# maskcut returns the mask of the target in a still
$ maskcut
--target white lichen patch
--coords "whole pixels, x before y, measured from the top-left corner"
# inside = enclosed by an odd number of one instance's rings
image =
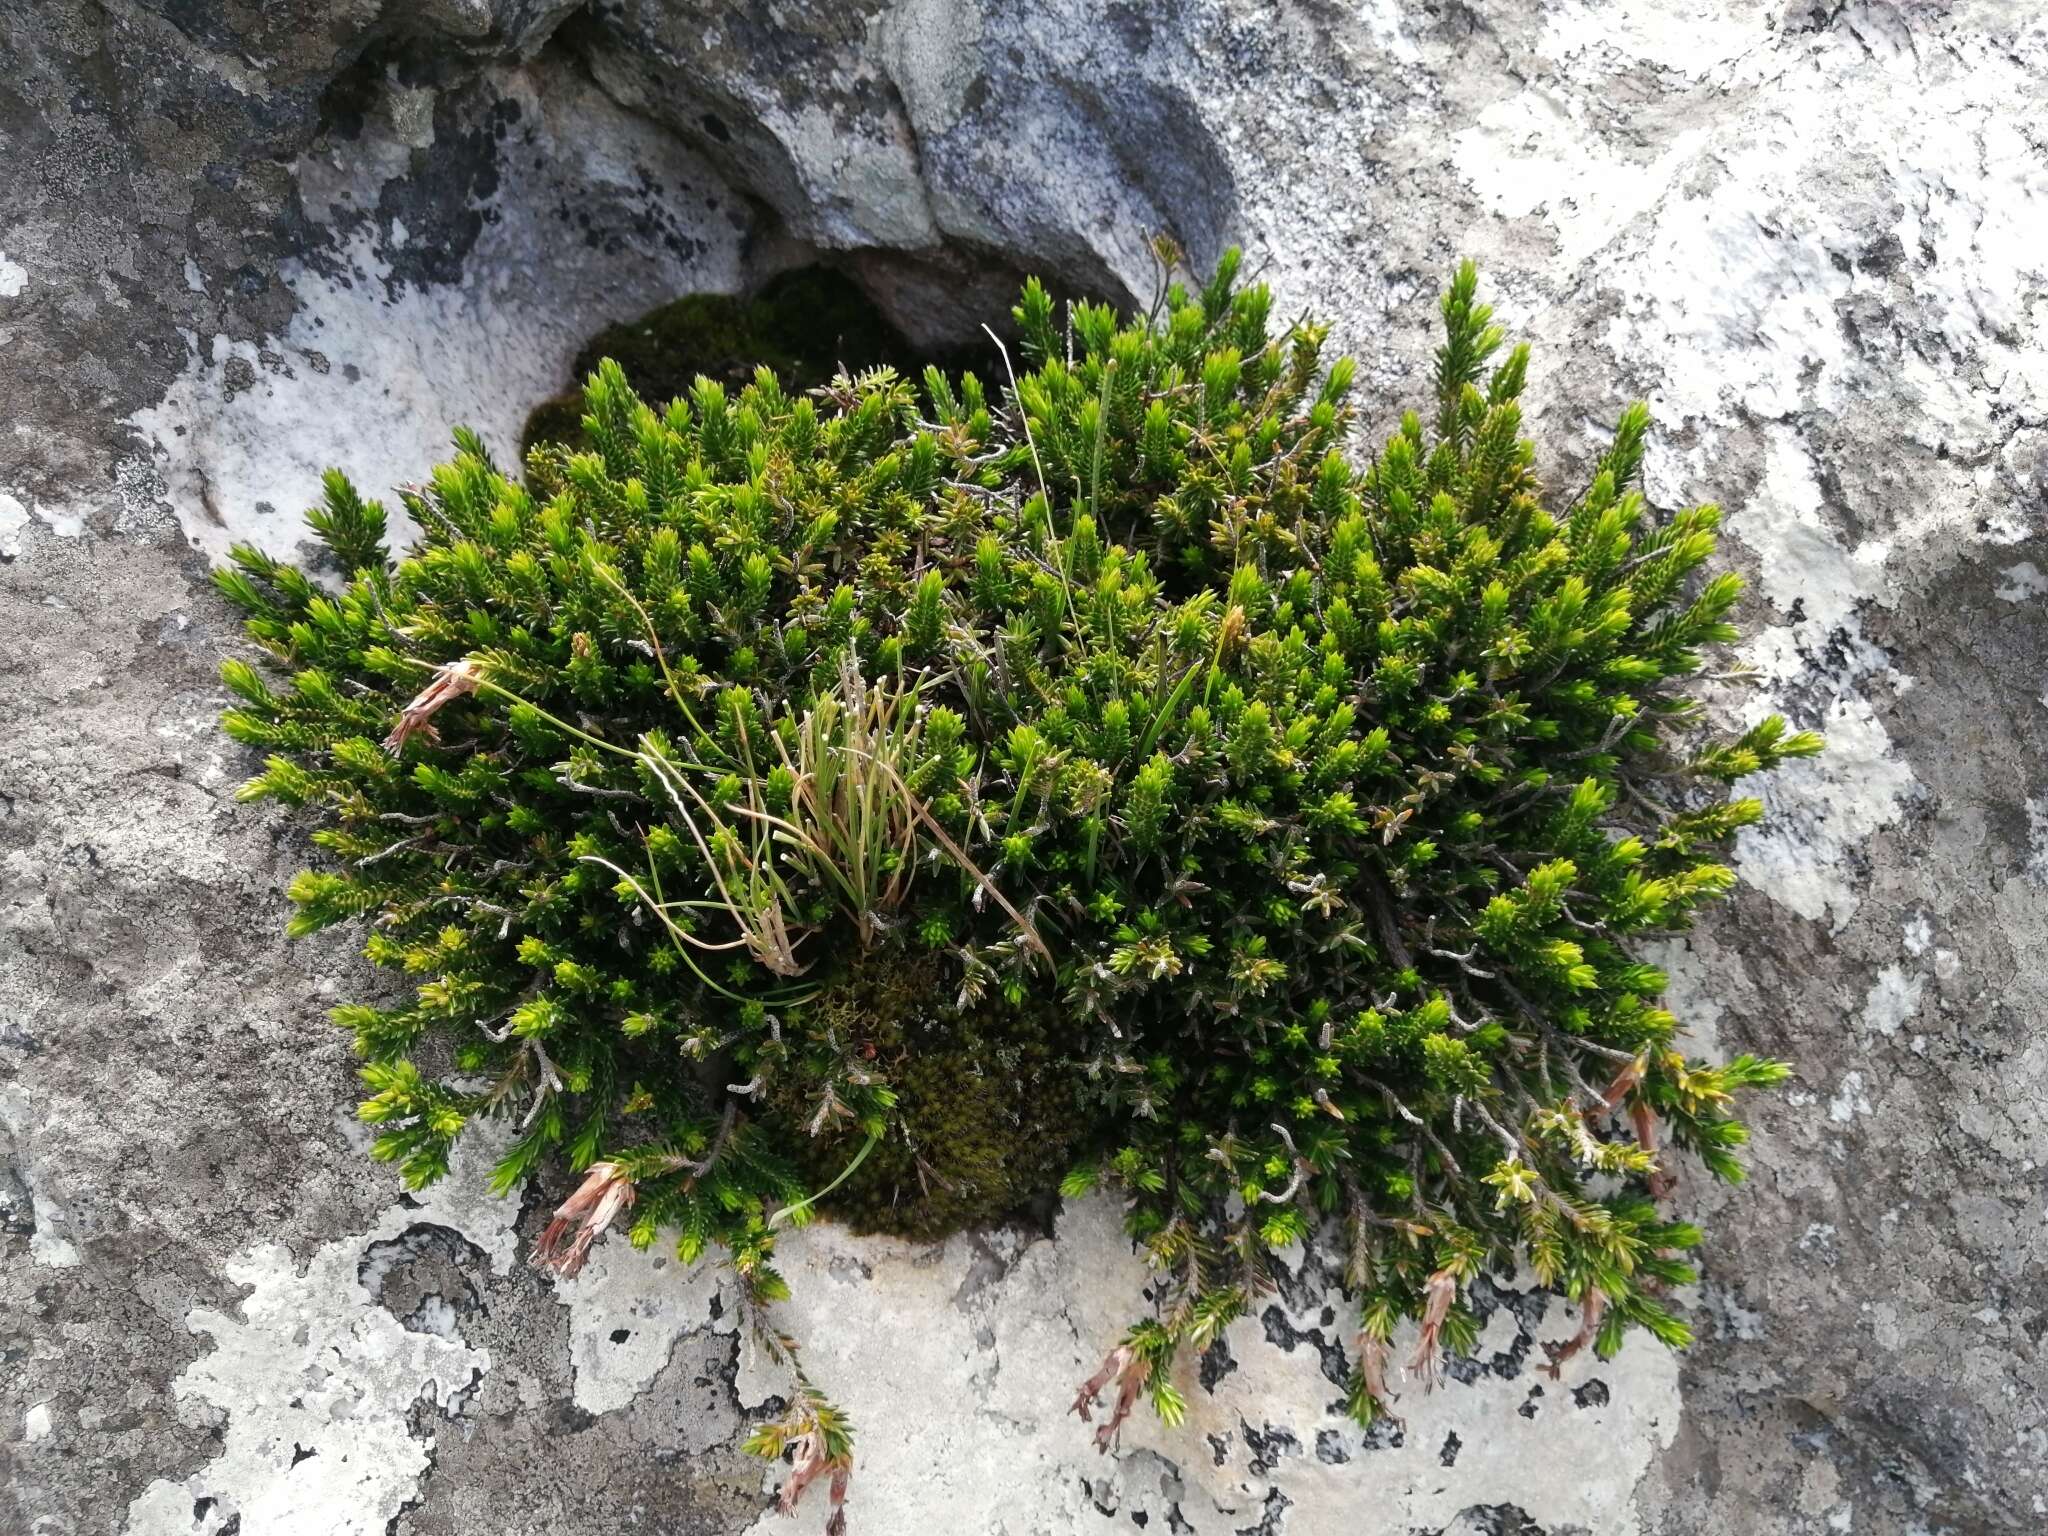
[[[1791,619],[1795,635],[1805,625],[1805,637],[1823,639],[1854,624],[1859,608],[1886,595],[1883,566],[1886,548],[1866,542],[1853,551],[1846,549],[1824,517],[1822,491],[1808,449],[1797,433],[1779,427],[1768,434],[1769,451],[1762,483],[1728,518],[1728,526],[1758,558],[1762,590],[1777,612]]]
[[[2008,603],[2023,603],[2048,593],[2048,577],[2031,561],[2023,561],[2003,569],[2001,582],[1995,592],[1997,598]]]
[[[1720,1023],[1727,1009],[1724,982],[1686,939],[1675,937],[1641,944],[1640,957],[1666,974],[1668,984],[1663,1003],[1679,1021],[1687,1054],[1700,1054],[1711,1060],[1720,1060]]]
[[[1860,1115],[1872,1114],[1872,1106],[1866,1094],[1863,1074],[1853,1070],[1845,1074],[1828,1106],[1830,1122],[1841,1125],[1847,1125]]]
[[[12,560],[18,557],[20,550],[20,532],[27,525],[30,515],[27,507],[12,494],[0,493],[0,559]]]
[[[1902,942],[1907,953],[1916,958],[1925,954],[1934,941],[1934,926],[1930,917],[1925,911],[1916,911],[1908,915],[1902,926]]]
[[[1838,26],[1801,30],[1768,4],[1599,6],[1564,0],[1546,5],[1522,89],[1492,103],[1454,137],[1456,167],[1491,211],[1550,235],[1557,254],[1553,276],[1575,315],[1606,305],[1605,342],[1649,397],[1658,423],[1647,479],[1659,506],[1712,494],[1729,504],[1728,531],[1750,554],[1775,620],[1741,654],[1763,677],[1765,707],[1830,735],[1828,756],[1777,773],[1764,791],[1776,824],[1740,840],[1739,873],[1790,910],[1840,931],[1858,908],[1870,838],[1899,819],[1918,786],[1883,726],[1886,694],[1913,685],[1865,635],[1864,615],[1897,599],[1896,581],[1952,542],[2016,543],[2029,533],[2009,490],[2029,473],[2021,444],[2048,397],[2039,229],[2048,212],[2048,166],[2001,108],[2037,83],[2026,58],[1986,30],[1962,27],[1933,50],[1901,11],[1859,7]],[[1867,475],[1838,451],[1843,436],[1895,440],[1912,451],[1901,475]],[[2019,604],[2048,591],[2037,561],[2006,565],[1997,596]],[[1870,124],[1845,148],[1843,121]]]
[[[702,1329],[729,1333],[736,1324],[729,1297],[721,1302],[722,1270],[713,1262],[684,1266],[669,1253],[670,1243],[661,1240],[648,1250],[635,1250],[617,1233],[596,1247],[581,1274],[555,1283],[555,1299],[568,1308],[574,1403],[589,1412],[602,1413],[626,1407],[666,1366],[677,1341]]]
[[[1704,135],[1684,133],[1656,159],[1642,163],[1609,149],[1586,120],[1587,98],[1531,88],[1488,108],[1474,125],[1453,137],[1458,167],[1493,212],[1510,218],[1542,213],[1556,230],[1560,259],[1574,264],[1606,246],[1621,229],[1656,203],[1681,165],[1697,150]]]
[[[33,518],[60,537],[79,537],[85,530],[84,514],[79,510],[33,500],[25,501],[13,494],[0,491],[0,560],[12,560],[19,557],[21,550],[21,533]]]
[[[0,299],[14,299],[22,293],[27,283],[28,277],[26,269],[19,263],[9,258],[4,251],[0,251]]]
[[[73,1268],[81,1262],[77,1247],[66,1234],[70,1226],[64,1210],[39,1175],[44,1171],[32,1162],[23,1165],[20,1171],[29,1192],[33,1229],[29,1238],[30,1262],[47,1268]],[[18,1082],[0,1085],[0,1131],[18,1145],[27,1140],[35,1123],[28,1095]]]
[[[740,233],[729,219],[704,207],[707,192],[725,202],[724,185],[700,162],[584,87],[551,80],[545,97],[516,73],[504,83],[536,128],[536,151],[509,159],[493,211],[454,284],[395,282],[393,262],[406,241],[401,222],[362,225],[340,256],[343,269],[288,261],[279,272],[300,306],[282,336],[258,338],[187,334],[188,366],[162,401],[134,417],[191,543],[216,560],[240,540],[289,557],[306,535],[301,513],[319,499],[321,473],[336,465],[393,509],[394,535],[410,534],[388,493],[450,456],[450,428],[467,424],[506,464],[517,459],[521,426],[532,408],[561,389],[575,351],[598,329],[687,291],[727,292],[738,286]],[[566,239],[551,215],[564,196],[644,202],[650,165],[671,188],[693,191],[663,201],[671,237],[592,242]],[[378,185],[335,186],[332,168],[308,163],[300,176],[330,213],[376,207]],[[401,151],[384,163],[366,151],[364,159],[395,175],[407,163]],[[551,175],[572,191],[525,184]],[[402,151],[402,125],[385,124],[387,136]]]
[[[2048,795],[2029,798],[2026,803],[2029,828],[2029,844],[2025,869],[2029,878],[2037,884],[2048,885]]]
[[[1733,532],[1759,557],[1765,594],[1787,622],[1765,626],[1739,653],[1759,680],[1760,692],[1746,710],[1751,720],[1817,692],[1830,697],[1818,716],[1797,719],[1824,732],[1829,748],[1820,758],[1787,764],[1758,780],[1756,789],[1771,814],[1738,837],[1736,867],[1744,880],[1798,914],[1842,930],[1861,901],[1854,855],[1874,833],[1898,821],[1918,782],[1908,764],[1896,756],[1867,690],[1876,685],[1895,690],[1911,685],[1863,635],[1861,609],[1889,595],[1883,572],[1887,546],[1867,541],[1850,552],[1826,525],[1812,462],[1796,435],[1783,427],[1770,432],[1765,478],[1732,522]]]
[[[515,1262],[517,1204],[487,1194],[487,1173],[504,1140],[483,1131],[461,1143],[449,1175],[412,1204],[393,1204],[369,1230],[324,1244],[302,1268],[282,1246],[267,1244],[245,1251],[227,1266],[227,1278],[251,1291],[232,1313],[195,1308],[186,1325],[214,1343],[171,1384],[182,1414],[194,1423],[221,1425],[221,1452],[182,1480],[159,1478],[129,1505],[126,1536],[212,1536],[238,1519],[243,1532],[318,1532],[325,1536],[382,1536],[429,1469],[433,1440],[414,1437],[406,1416],[422,1399],[448,1411],[493,1364],[491,1354],[444,1332],[408,1330],[366,1290],[361,1274],[368,1249],[426,1223],[451,1229],[482,1250],[500,1274]]]
[[[1619,10],[1595,0],[1560,0],[1547,8],[1539,48],[1549,58],[1595,66],[1620,66],[1641,62],[1681,80],[1706,75],[1725,75],[1731,65],[1772,42],[1774,16],[1769,6],[1757,0],[1742,0],[1719,6],[1702,6],[1695,0],[1656,0]]]
[[[1918,1013],[1926,980],[1922,974],[1908,974],[1902,966],[1892,965],[1883,968],[1867,993],[1861,1016],[1864,1030],[1888,1036],[1893,1035]]]
[[[956,1237],[935,1250],[820,1225],[785,1240],[780,1259],[796,1294],[780,1313],[807,1345],[811,1372],[848,1410],[860,1433],[854,1494],[860,1526],[880,1531],[1061,1532],[1132,1530],[1138,1514],[1149,1528],[1221,1536],[1255,1527],[1273,1511],[1277,1532],[1353,1530],[1369,1508],[1373,1530],[1443,1529],[1471,1506],[1514,1503],[1545,1529],[1632,1530],[1630,1491],[1653,1455],[1677,1433],[1677,1362],[1658,1346],[1632,1341],[1614,1361],[1574,1363],[1557,1384],[1536,1372],[1537,1349],[1516,1360],[1517,1323],[1504,1306],[1493,1313],[1481,1341],[1477,1380],[1401,1387],[1399,1445],[1367,1439],[1341,1412],[1342,1389],[1323,1374],[1321,1349],[1348,1341],[1356,1320],[1340,1299],[1309,1295],[1298,1309],[1275,1297],[1228,1333],[1231,1365],[1209,1391],[1186,1361],[1187,1423],[1171,1430],[1141,1410],[1108,1456],[1095,1453],[1088,1429],[1067,1412],[1075,1389],[1132,1320],[1144,1274],[1106,1198],[1070,1205],[1053,1240]],[[745,1344],[738,1386],[743,1406],[788,1388]],[[1577,1326],[1569,1305],[1553,1299],[1537,1336],[1560,1340]],[[793,1529],[816,1532],[824,1510],[810,1508]],[[764,1515],[753,1536],[792,1529]]]
[[[1827,751],[1817,758],[1787,764],[1754,781],[1767,810],[1764,824],[1738,834],[1735,865],[1742,878],[1800,916],[1827,923],[1834,933],[1843,930],[1859,905],[1862,880],[1854,860],[1873,835],[1897,821],[1917,782],[1909,765],[1892,753],[1890,740],[1868,700],[1852,695],[1833,700],[1815,724],[1827,739]]]

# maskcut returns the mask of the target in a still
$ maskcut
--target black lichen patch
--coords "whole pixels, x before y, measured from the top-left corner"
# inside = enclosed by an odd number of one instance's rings
[[[369,1244],[358,1265],[358,1278],[372,1297],[410,1331],[459,1336],[464,1321],[483,1306],[476,1282],[486,1263],[483,1251],[453,1229],[433,1223],[418,1223],[396,1238]]]
[[[1248,1421],[1240,1420],[1240,1429],[1251,1456],[1250,1470],[1254,1476],[1263,1475],[1279,1465],[1282,1460],[1302,1455],[1302,1448],[1298,1439],[1286,1428],[1267,1424],[1255,1429]]]
[[[1399,1449],[1405,1447],[1405,1427],[1404,1422],[1385,1413],[1373,1419],[1365,1429],[1361,1443],[1363,1450]]]
[[[0,1233],[15,1235],[33,1235],[36,1230],[32,1197],[25,1181],[14,1167],[0,1162]]]
[[[951,373],[969,367],[988,379],[991,359],[972,347],[938,355],[914,347],[849,276],[828,267],[811,266],[779,274],[752,297],[712,294],[688,294],[632,320],[608,327],[590,339],[574,360],[569,387],[531,412],[522,436],[522,454],[540,441],[582,445],[582,382],[607,356],[617,361],[639,396],[657,405],[686,394],[701,374],[736,392],[752,381],[757,367],[768,367],[792,395],[822,386],[843,369],[853,374],[884,364],[913,377],[929,362]]]
[[[1199,1380],[1203,1389],[1212,1394],[1224,1378],[1238,1369],[1238,1365],[1233,1356],[1226,1337],[1219,1335],[1201,1355],[1199,1370]]]
[[[1459,1518],[1446,1531],[1472,1532],[1474,1536],[1546,1536],[1545,1530],[1517,1506],[1509,1504],[1490,1506],[1471,1506],[1460,1512]]]
[[[1305,1343],[1317,1352],[1325,1380],[1339,1387],[1347,1387],[1350,1377],[1350,1365],[1341,1343],[1335,1337],[1326,1337],[1321,1328],[1297,1329],[1278,1305],[1266,1307],[1260,1317],[1266,1340],[1289,1353]]]

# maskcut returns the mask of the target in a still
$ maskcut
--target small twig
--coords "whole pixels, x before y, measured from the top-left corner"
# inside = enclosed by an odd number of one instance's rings
[[[435,834],[425,833],[416,836],[400,840],[373,854],[355,861],[355,867],[360,870],[403,850],[431,841]]]
[[[565,773],[557,776],[556,782],[572,791],[598,797],[621,799],[645,799],[635,791],[613,789],[584,784]]]

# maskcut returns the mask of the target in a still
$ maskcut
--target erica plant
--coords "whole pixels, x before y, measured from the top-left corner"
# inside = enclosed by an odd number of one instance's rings
[[[479,1118],[515,1128],[494,1180],[504,1192],[556,1159],[584,1178],[539,1243],[536,1261],[570,1272],[607,1225],[694,1262],[716,1249],[739,1277],[757,1336],[793,1373],[788,1417],[757,1432],[756,1450],[794,1455],[785,1500],[822,1478],[842,1514],[852,1434],[771,1320],[778,1233],[824,1213],[919,1237],[1002,1216],[1041,1196],[1113,1187],[1162,1283],[1074,1403],[1105,1446],[1140,1397],[1178,1418],[1182,1356],[1205,1349],[1268,1288],[1275,1250],[1334,1244],[1358,1310],[1350,1407],[1361,1423],[1387,1412],[1394,1351],[1419,1375],[1476,1340],[1465,1289],[1484,1269],[1522,1265],[1578,1303],[1583,1326],[1558,1357],[1644,1329],[1677,1346],[1689,1335],[1666,1299],[1704,1238],[1668,1207],[1683,1162],[1738,1180],[1736,1094],[1784,1075],[1777,1062],[1689,1058],[1643,942],[1681,930],[1733,881],[1723,855],[1761,806],[1728,786],[1821,744],[1772,718],[1731,739],[1707,721],[1691,686],[1708,651],[1729,641],[1738,577],[1712,573],[1718,510],[1653,511],[1636,488],[1648,413],[1633,405],[1576,495],[1546,494],[1520,416],[1527,349],[1505,352],[1467,265],[1444,297],[1433,401],[1357,462],[1349,360],[1325,360],[1321,325],[1274,326],[1267,289],[1239,285],[1234,251],[1198,291],[1166,280],[1148,314],[1054,303],[1034,281],[1014,311],[1018,369],[997,380],[874,370],[795,397],[765,368],[737,396],[704,379],[684,399],[644,403],[611,363],[588,380],[578,450],[540,443],[514,478],[473,437],[404,502],[422,537],[394,561],[380,508],[335,474],[311,520],[342,582],[332,587],[246,547],[219,576],[266,665],[227,664],[231,735],[272,755],[240,794],[304,809],[324,858],[291,886],[294,934],[360,919],[369,958],[408,977],[408,996],[335,1010],[361,1052],[377,1154],[423,1185]]]

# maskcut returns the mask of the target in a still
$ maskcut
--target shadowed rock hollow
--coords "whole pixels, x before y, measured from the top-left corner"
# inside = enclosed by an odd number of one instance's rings
[[[237,537],[289,552],[327,464],[375,488],[422,475],[460,420],[505,454],[592,335],[687,293],[747,295],[812,262],[844,274],[919,347],[968,341],[1027,269],[1090,293],[1147,292],[1146,235],[1170,230],[1201,264],[1238,239],[1288,308],[1316,308],[1357,356],[1375,432],[1421,391],[1432,343],[1418,299],[1470,253],[1510,327],[1538,345],[1529,397],[1552,483],[1571,485],[1625,398],[1652,402],[1651,499],[1718,499],[1751,586],[1742,652],[1766,707],[1828,733],[1831,752],[1771,781],[1772,824],[1740,848],[1741,896],[1665,957],[1704,1049],[1789,1056],[1799,1077],[1756,1109],[1755,1177],[1733,1197],[1690,1179],[1681,1195],[1726,1245],[1687,1304],[1702,1341],[1680,1360],[1640,1343],[1553,1384],[1532,1363],[1574,1320],[1541,1293],[1492,1289],[1479,1354],[1434,1396],[1404,1392],[1405,1431],[1361,1435],[1332,1409],[1348,1322],[1307,1267],[1206,1361],[1182,1430],[1141,1422],[1103,1459],[1062,1410],[1122,1316],[1138,1268],[1100,1201],[1069,1205],[1052,1240],[1015,1226],[926,1245],[820,1227],[785,1245],[793,1318],[862,1431],[859,1529],[982,1532],[2033,1532],[2048,1515],[2048,1050],[2032,1023],[2048,1000],[2048,505],[2048,149],[2048,25],[2000,3],[1281,4],[940,0],[737,7],[659,0],[197,7],[0,0],[0,366],[11,428],[0,441],[0,1137],[0,1417],[7,1530],[161,1533],[769,1530],[763,1473],[737,1446],[777,1385],[737,1335],[719,1276],[605,1243],[579,1278],[551,1286],[519,1265],[539,1212],[485,1196],[474,1168],[414,1200],[362,1157],[347,1044],[324,1011],[369,986],[345,933],[287,945],[281,884],[304,858],[298,834],[227,799],[252,766],[213,729],[233,627],[203,574]]]

